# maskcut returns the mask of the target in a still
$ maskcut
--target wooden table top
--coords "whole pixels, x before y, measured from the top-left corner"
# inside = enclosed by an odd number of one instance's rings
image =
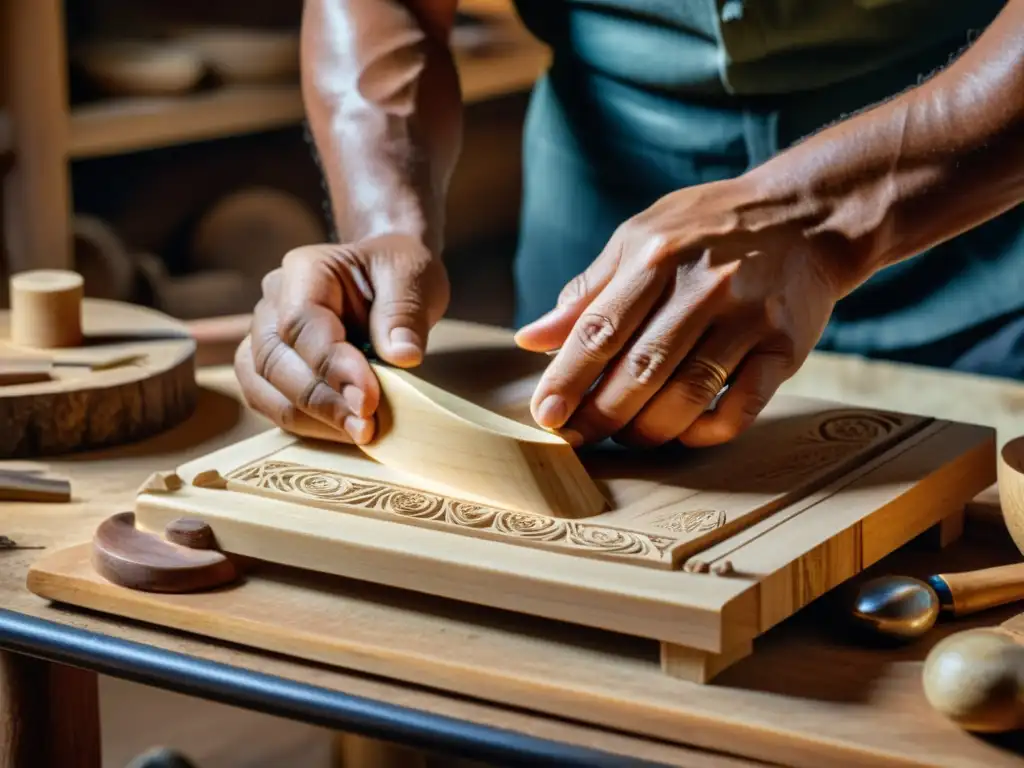
[[[876,764],[916,764],[906,758],[908,738],[945,765],[1010,765],[1019,763],[1024,744],[1019,738],[982,739],[963,733],[927,709],[920,696],[920,665],[927,651],[943,634],[972,625],[997,624],[1021,609],[992,610],[972,620],[939,627],[923,641],[901,649],[863,649],[839,643],[822,628],[817,608],[813,606],[770,633],[764,650],[724,674],[721,684],[758,703],[768,695],[780,722],[792,717],[789,726],[827,740],[831,726],[848,737],[858,722],[878,721],[871,711],[892,712],[891,734],[865,734],[876,746]],[[372,677],[271,656],[96,615],[56,608],[25,590],[25,574],[38,552],[31,550],[0,551],[0,606],[29,616],[372,699],[544,738],[659,762],[690,765],[755,765],[759,763],[610,731]],[[183,426],[134,446],[45,461],[55,471],[71,478],[74,498],[71,504],[2,504],[0,531],[22,545],[52,549],[88,541],[98,521],[115,512],[130,509],[136,489],[152,471],[171,469],[187,460],[246,437],[270,426],[241,405],[231,369],[213,366],[199,371],[202,394],[197,413]],[[997,426],[1003,442],[1024,422],[1024,386],[1008,383],[816,355],[788,385],[786,391]],[[966,540],[943,552],[901,551],[878,566],[910,573],[996,565],[1018,556],[1001,526],[996,505],[981,503]],[[432,348],[457,347],[508,341],[508,331],[446,321],[434,332]],[[939,401],[939,394],[949,397],[949,407]],[[921,764],[936,764],[923,756]]]

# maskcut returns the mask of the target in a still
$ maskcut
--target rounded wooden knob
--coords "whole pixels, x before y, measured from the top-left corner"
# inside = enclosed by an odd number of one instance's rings
[[[165,528],[165,537],[173,543],[194,549],[215,549],[215,539],[212,528],[202,520],[186,518],[180,518],[171,521]]]
[[[45,349],[80,346],[83,339],[81,314],[84,291],[84,279],[76,272],[57,270],[36,270],[15,274],[10,279],[10,323],[11,341],[18,345]]]
[[[966,730],[985,733],[1005,732],[1019,728],[1024,724],[1024,689],[1021,684],[1024,673],[1024,648],[1004,632],[990,629],[976,629],[960,632],[943,639],[929,653],[923,668],[923,684],[926,697],[933,708]]]

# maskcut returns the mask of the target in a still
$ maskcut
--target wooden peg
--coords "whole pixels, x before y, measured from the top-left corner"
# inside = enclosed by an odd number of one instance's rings
[[[45,349],[81,346],[83,338],[81,315],[84,290],[84,279],[75,272],[60,270],[35,270],[15,274],[10,279],[10,326],[11,340],[17,345]]]
[[[169,522],[165,529],[165,536],[170,542],[193,549],[211,550],[215,548],[215,542],[212,529],[206,522],[196,519],[180,518]]]
[[[229,584],[237,579],[239,573],[232,561],[223,552],[207,549],[196,549],[166,540],[157,535],[138,530],[135,526],[134,512],[125,512],[111,516],[101,523],[93,536],[93,566],[101,576],[118,585],[142,591],[168,593],[184,593],[212,589]]]

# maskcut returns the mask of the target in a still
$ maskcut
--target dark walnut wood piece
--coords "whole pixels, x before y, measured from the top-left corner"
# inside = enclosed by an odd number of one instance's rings
[[[177,593],[201,591],[227,585],[237,580],[238,572],[233,562],[223,553],[212,549],[197,549],[167,540],[159,536],[139,530],[135,527],[135,513],[125,512],[108,517],[97,529],[93,537],[92,558],[94,569],[107,580],[124,587],[150,592]],[[202,541],[204,535],[192,529],[189,535]],[[212,543],[212,532],[207,528],[206,538]]]
[[[213,532],[210,526],[202,520],[186,518],[181,518],[172,521],[165,527],[165,536],[168,541],[192,549],[211,550],[216,548]]]

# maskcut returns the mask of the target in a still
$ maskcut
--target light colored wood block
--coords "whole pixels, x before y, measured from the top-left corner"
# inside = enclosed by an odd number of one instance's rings
[[[81,346],[83,338],[82,324],[83,278],[75,272],[61,270],[32,270],[13,275],[10,279],[10,339],[13,344],[30,348],[47,349]]]
[[[5,386],[46,381],[51,380],[52,364],[44,359],[8,357],[0,357],[0,386]]]
[[[414,480],[415,487],[449,497],[529,515],[547,515],[557,518],[582,519],[594,516],[608,507],[608,502],[589,475],[571,446],[558,435],[494,412],[426,381],[414,372],[380,364],[372,364],[381,388],[381,401],[376,413],[377,430],[371,443],[359,446],[363,452],[382,464]]]
[[[710,682],[721,672],[752,653],[754,645],[749,641],[740,644],[722,653],[717,654],[664,642],[660,643],[660,664],[663,672],[671,677],[697,684],[705,684]]]

